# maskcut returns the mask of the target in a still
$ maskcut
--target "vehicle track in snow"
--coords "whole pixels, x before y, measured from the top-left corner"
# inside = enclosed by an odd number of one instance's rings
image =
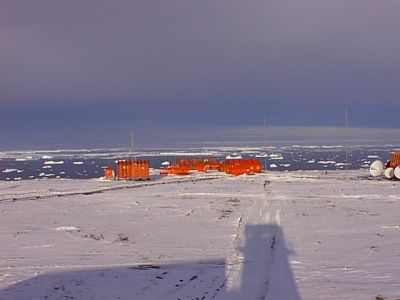
[[[54,191],[36,191],[20,193],[10,194],[0,194],[0,203],[5,202],[28,201],[37,200],[46,198],[59,197],[64,197],[80,195],[89,195],[102,193],[112,191],[127,189],[146,187],[168,184],[172,184],[188,182],[196,182],[201,181],[214,180],[224,178],[220,176],[207,176],[205,177],[199,177],[181,178],[174,180],[163,180],[151,182],[141,183],[134,182],[110,187],[104,187],[95,189],[85,190],[76,190]]]
[[[242,254],[242,263],[232,266],[227,279],[228,282],[240,281],[240,286],[233,299],[291,299],[295,300],[299,299],[293,279],[293,275],[288,271],[289,269],[282,227],[284,219],[284,210],[288,204],[276,200],[279,195],[275,195],[273,190],[274,184],[273,179],[266,176],[265,180],[256,181],[262,184],[260,195],[265,195],[262,197],[255,197],[245,216],[243,216],[241,234],[239,238],[239,243],[245,245]]]

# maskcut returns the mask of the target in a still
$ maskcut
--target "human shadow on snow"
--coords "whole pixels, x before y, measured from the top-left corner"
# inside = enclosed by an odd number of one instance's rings
[[[0,290],[0,299],[4,300],[65,299],[102,299],[106,300],[117,299],[205,299],[275,299],[296,300],[300,298],[288,259],[289,252],[285,246],[283,232],[279,226],[271,224],[265,225],[247,225],[245,229],[246,241],[245,246],[241,249],[243,258],[196,261],[171,264],[153,265],[146,264],[118,267],[64,271],[36,276]]]

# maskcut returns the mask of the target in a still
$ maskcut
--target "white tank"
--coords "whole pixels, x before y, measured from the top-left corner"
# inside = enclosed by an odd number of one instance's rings
[[[370,172],[371,176],[376,177],[381,175],[383,171],[384,167],[383,162],[379,160],[377,160],[373,162],[370,167]]]
[[[398,179],[400,179],[400,166],[397,166],[394,170],[394,176]]]
[[[385,170],[384,174],[386,178],[391,179],[394,177],[395,173],[394,174],[394,169],[390,167],[386,169]]]

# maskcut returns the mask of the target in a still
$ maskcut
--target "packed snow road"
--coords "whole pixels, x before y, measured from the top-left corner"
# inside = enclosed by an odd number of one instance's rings
[[[149,183],[104,182],[91,180],[44,180],[22,181],[18,183],[0,182],[0,267],[0,299],[295,299],[374,299],[378,294],[393,300],[400,296],[400,272],[398,268],[400,256],[400,223],[397,212],[400,208],[399,182],[369,179],[362,171],[272,172],[255,176],[232,177],[210,174],[158,179]]]

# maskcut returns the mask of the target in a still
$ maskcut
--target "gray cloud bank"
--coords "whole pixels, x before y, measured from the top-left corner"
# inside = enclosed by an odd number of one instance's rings
[[[398,127],[400,67],[400,17],[400,0],[336,0],[326,1],[314,0],[184,1],[114,0],[59,1],[49,0],[2,0],[0,6],[0,139],[7,145],[9,136],[23,136],[35,129],[45,138],[54,140],[60,138],[53,132],[62,132],[67,142],[86,139],[75,128],[87,128],[110,127],[116,129],[134,127],[150,128],[147,135],[151,135],[150,123],[170,123],[172,129],[178,121],[184,128],[190,124],[242,126],[259,124],[266,115],[270,124],[281,126],[340,126],[343,122],[343,110],[350,109],[352,125],[359,127]]]

